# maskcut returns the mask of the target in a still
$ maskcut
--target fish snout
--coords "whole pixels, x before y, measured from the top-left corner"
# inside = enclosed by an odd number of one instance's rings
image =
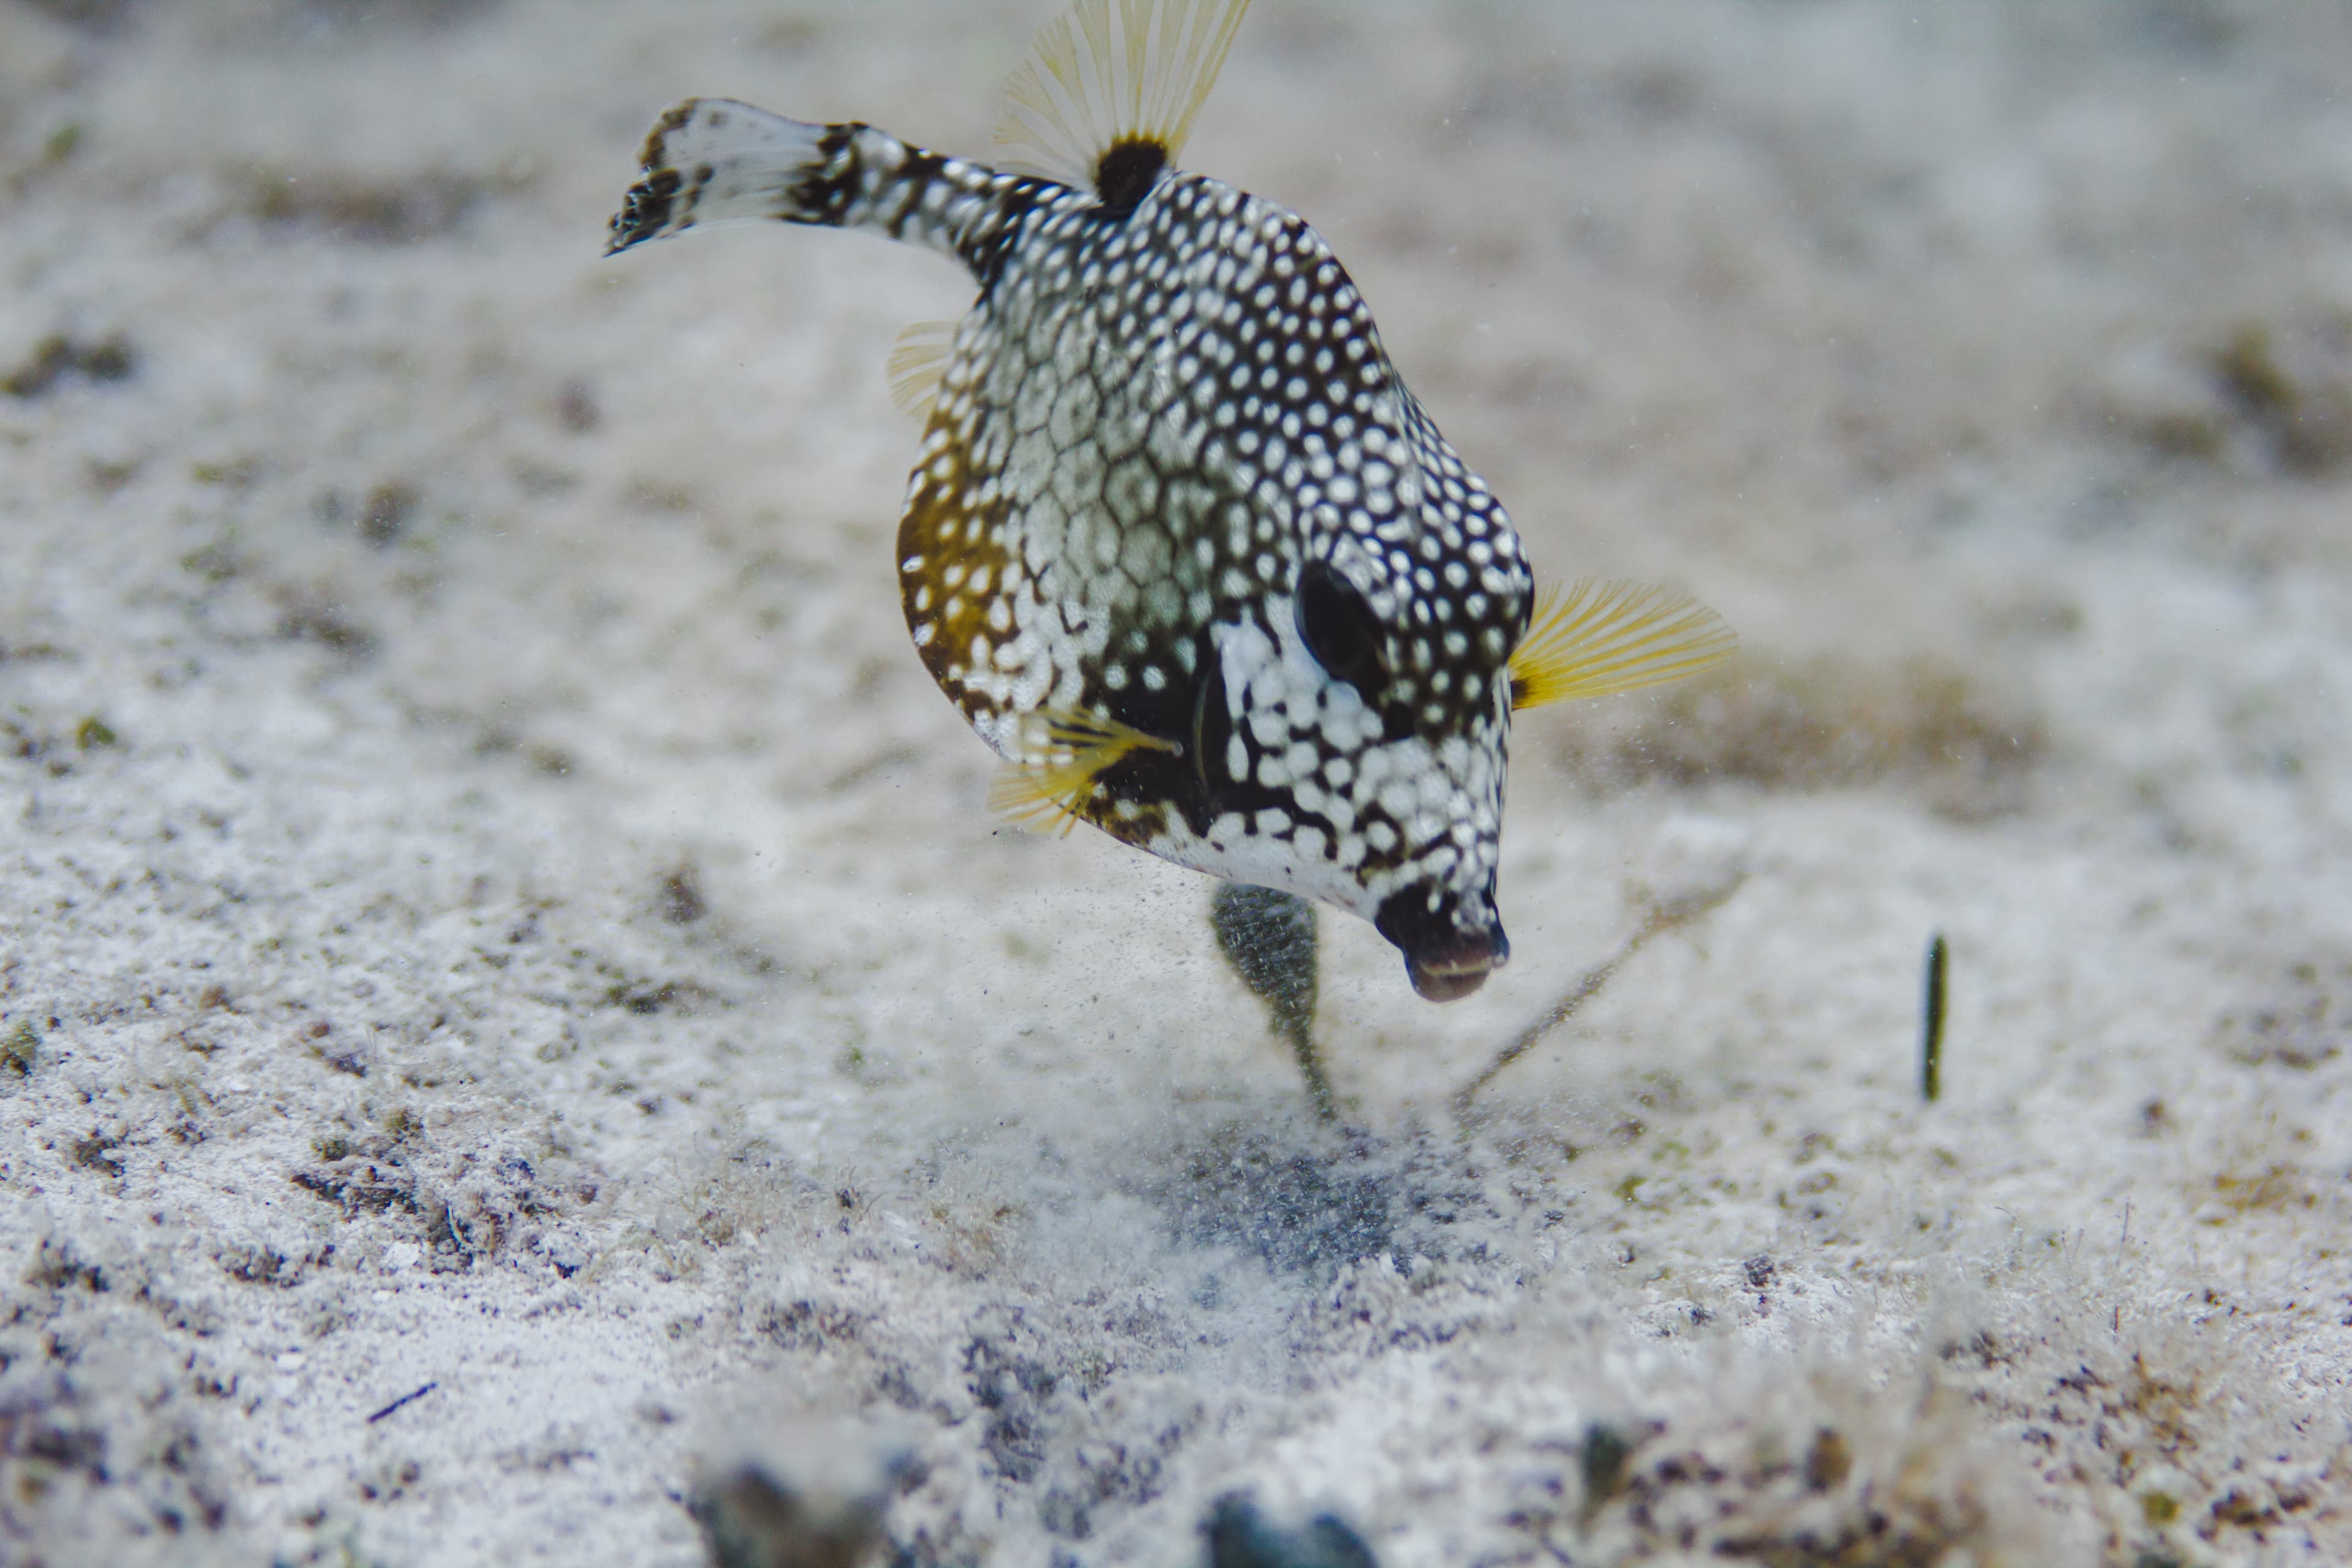
[[[1454,898],[1441,898],[1433,910],[1427,886],[1402,889],[1382,903],[1374,922],[1378,931],[1401,951],[1413,989],[1424,999],[1435,1002],[1457,1000],[1477,991],[1491,972],[1507,963],[1511,948],[1490,898],[1482,898],[1475,913]],[[1475,926],[1465,926],[1460,916],[1482,912],[1486,919]]]

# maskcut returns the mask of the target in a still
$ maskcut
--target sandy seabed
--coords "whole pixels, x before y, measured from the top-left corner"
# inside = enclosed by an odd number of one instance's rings
[[[2189,1564],[2352,1560],[2352,11],[2327,3],[1351,5],[1262,0],[1185,161],[1304,212],[1354,270],[1414,389],[1512,508],[1540,570],[1669,581],[1722,609],[1747,648],[1717,677],[1521,722],[1501,885],[1517,961],[1469,1003],[1423,1005],[1368,928],[1326,921],[1320,1029],[1349,1131],[1319,1131],[1264,1016],[1215,955],[1201,880],[1108,843],[1003,832],[982,807],[989,762],[906,647],[889,545],[914,430],[887,402],[881,362],[899,325],[961,310],[968,286],[936,258],[833,233],[743,228],[599,260],[603,230],[650,117],[686,93],[728,94],[975,153],[1038,10],[1026,5],[0,0],[0,1560],[32,1564],[705,1563],[692,1505],[748,1455],[782,1487],[870,1500],[895,1563],[1194,1563],[1213,1500],[1244,1489],[1274,1522],[1333,1510],[1387,1563]],[[1591,1005],[1456,1114],[1453,1090],[1619,938],[1693,844],[1747,872],[1715,912],[1644,950]],[[1917,1093],[1920,952],[1938,930],[1953,953],[1941,1100]]]

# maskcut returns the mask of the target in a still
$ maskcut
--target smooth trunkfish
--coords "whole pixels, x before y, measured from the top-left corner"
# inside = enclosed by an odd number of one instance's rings
[[[612,230],[610,252],[721,222],[759,219],[863,230],[925,246],[965,266],[979,294],[960,324],[910,329],[890,358],[894,397],[925,420],[897,540],[903,608],[915,647],[943,692],[1004,761],[990,804],[1034,826],[1088,825],[1184,867],[1324,901],[1368,919],[1402,952],[1414,990],[1435,1001],[1469,994],[1510,952],[1495,900],[1508,734],[1514,710],[1670,680],[1728,658],[1738,640],[1712,610],[1662,588],[1594,579],[1541,593],[1504,508],[1448,443],[1390,362],[1369,309],[1323,237],[1286,208],[1174,163],[1248,9],[1248,0],[1083,0],[1043,29],[1005,90],[993,166],[919,149],[866,123],[803,124],[731,100],[689,99],[659,119]]]

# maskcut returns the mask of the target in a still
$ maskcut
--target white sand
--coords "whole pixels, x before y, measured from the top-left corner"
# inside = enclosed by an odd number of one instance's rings
[[[646,123],[685,93],[727,93],[977,152],[1034,7],[225,0],[142,8],[0,1],[0,376],[74,346],[0,403],[0,1022],[24,1071],[0,1068],[0,1562],[697,1563],[696,1458],[877,1426],[917,1461],[884,1520],[903,1563],[1191,1563],[1213,1497],[1343,1511],[1387,1563],[2221,1563],[2352,1558],[2352,16],[2330,4],[1339,5],[1263,0],[1186,161],[1297,206],[1354,268],[1414,387],[1514,509],[1539,566],[1669,579],[1721,608],[1749,649],[1736,680],[1523,723],[1502,888],[1517,962],[1471,1003],[1423,1005],[1370,931],[1327,919],[1322,1033],[1356,1135],[1318,1134],[1286,1057],[1212,947],[1202,883],[1106,842],[999,833],[982,807],[988,761],[905,647],[888,547],[913,430],[886,403],[880,363],[898,324],[961,309],[962,282],[931,258],[824,232],[740,230],[596,259]],[[1715,916],[1652,949],[1455,1128],[1448,1094],[1628,926],[1628,879],[1695,816],[1746,839],[1750,878]],[[1916,1093],[1919,952],[1940,927],[1954,952],[1943,1101]],[[1633,1447],[1612,1479],[1593,1426]]]

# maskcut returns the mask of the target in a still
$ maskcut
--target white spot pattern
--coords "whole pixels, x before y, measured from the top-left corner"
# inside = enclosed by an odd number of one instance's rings
[[[1105,830],[1185,866],[1291,889],[1371,916],[1405,890],[1473,936],[1497,927],[1492,900],[1509,724],[1503,665],[1526,624],[1532,581],[1505,511],[1441,435],[1391,365],[1369,310],[1321,237],[1287,210],[1202,176],[1165,171],[1122,213],[1087,191],[916,150],[868,126],[824,127],[804,177],[778,198],[774,216],[885,231],[958,258],[981,282],[981,297],[958,328],[910,481],[898,548],[908,624],[925,664],[985,740],[1008,753],[1023,717],[1045,707],[1084,710],[1174,743],[1136,750],[1100,778],[1080,809]],[[1307,572],[1363,606],[1372,647],[1348,679],[1321,663],[1302,624]]]

